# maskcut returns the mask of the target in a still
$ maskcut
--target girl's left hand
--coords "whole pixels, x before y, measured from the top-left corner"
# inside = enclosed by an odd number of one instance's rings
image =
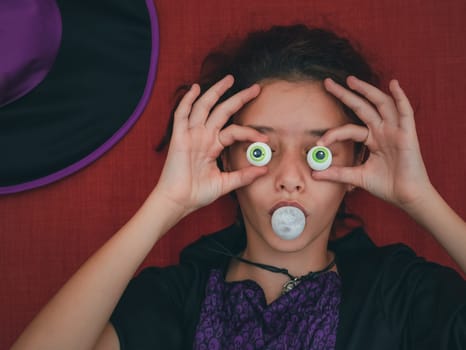
[[[402,208],[407,209],[421,201],[432,189],[421,154],[414,121],[413,110],[406,96],[396,80],[392,80],[389,85],[391,96],[384,93],[375,87],[350,75],[347,80],[349,87],[366,98],[360,96],[329,79],[324,80],[325,88],[356,113],[367,126],[360,126],[353,124],[347,124],[329,131],[319,140],[318,144],[326,146],[338,141],[351,140],[364,143],[370,152],[368,159],[362,164],[350,167],[331,166],[327,171],[313,172],[313,178],[320,180],[326,180],[347,183],[364,189],[378,197]]]

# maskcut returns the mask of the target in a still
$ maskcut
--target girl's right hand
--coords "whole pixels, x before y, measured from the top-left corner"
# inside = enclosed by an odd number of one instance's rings
[[[256,84],[239,92],[213,108],[219,99],[233,84],[234,80],[232,76],[228,75],[210,88],[199,98],[200,86],[195,83],[182,99],[174,114],[174,123],[172,136],[165,165],[155,191],[173,206],[175,210],[180,210],[179,214],[182,218],[195,210],[211,203],[221,196],[240,187],[250,184],[258,177],[266,173],[266,167],[249,167],[231,172],[222,172],[218,167],[216,161],[224,149],[237,141],[267,141],[267,137],[254,129],[233,124],[222,129],[230,117],[260,93],[260,86]]]

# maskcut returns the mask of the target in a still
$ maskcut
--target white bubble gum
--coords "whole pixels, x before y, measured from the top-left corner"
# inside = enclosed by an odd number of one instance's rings
[[[274,211],[271,221],[273,231],[281,238],[285,240],[291,240],[295,239],[300,236],[304,229],[305,225],[305,216],[303,212],[298,208],[291,206],[285,206],[281,207]]]

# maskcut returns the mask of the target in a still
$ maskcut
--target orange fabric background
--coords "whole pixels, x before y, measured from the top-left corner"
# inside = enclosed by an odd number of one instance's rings
[[[466,149],[463,143],[466,130],[466,100],[464,96],[466,89],[466,3],[462,0],[377,0],[330,1],[318,0],[237,0],[233,1],[203,0],[155,0],[160,22],[161,46],[157,80],[150,103],[142,117],[126,137],[102,158],[73,176],[43,188],[0,198],[0,349],[7,348],[36,313],[76,269],[101,245],[132,216],[156,183],[163,161],[163,154],[157,154],[152,150],[164,131],[176,86],[195,79],[202,57],[212,48],[219,44],[226,34],[235,35],[272,24],[305,23],[332,28],[358,41],[366,55],[383,74],[385,84],[390,77],[397,77],[410,97],[415,109],[420,142],[431,179],[440,192],[462,217],[466,217],[465,195]],[[351,208],[364,218],[372,238],[379,244],[402,241],[414,247],[420,255],[456,268],[451,260],[435,241],[402,212],[363,193],[355,192],[350,200]],[[144,264],[165,264],[176,262],[179,249],[200,235],[228,225],[234,217],[234,206],[227,197],[185,219],[158,243]]]

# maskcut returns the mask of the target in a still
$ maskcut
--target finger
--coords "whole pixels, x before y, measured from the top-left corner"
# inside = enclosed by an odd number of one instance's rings
[[[336,182],[347,184],[357,187],[362,187],[361,166],[347,167],[332,166],[324,171],[312,171],[312,177],[316,180],[320,180]]]
[[[357,142],[366,143],[369,136],[369,132],[368,128],[354,124],[346,124],[342,126],[328,130],[317,142],[317,145],[325,146],[330,145],[336,142],[339,142],[351,140]]]
[[[187,93],[183,97],[179,103],[174,113],[174,119],[173,132],[174,134],[181,131],[186,129],[188,125],[188,118],[192,108],[194,102],[200,93],[200,88],[198,84],[193,84]]]
[[[224,191],[222,195],[226,194],[237,189],[250,184],[255,180],[261,176],[265,175],[268,170],[266,166],[260,167],[249,166],[245,168],[231,172],[225,172],[221,174],[225,177],[224,187]]]
[[[356,91],[362,95],[376,107],[383,120],[389,124],[394,125],[398,125],[398,111],[394,102],[392,98],[374,86],[353,76],[347,78],[348,85],[352,90]]]
[[[331,93],[352,110],[353,110],[360,119],[366,124],[370,126],[377,126],[382,122],[381,117],[374,107],[372,107],[369,103],[359,96],[333,81],[332,79],[328,78],[324,80],[324,85],[327,91]]]
[[[392,94],[399,112],[400,118],[400,125],[402,129],[407,130],[411,130],[415,129],[414,112],[409,100],[404,92],[400,86],[398,80],[392,80],[389,85],[389,88]]]
[[[194,104],[191,114],[189,118],[189,126],[192,127],[205,124],[205,122],[210,112],[213,107],[218,101],[223,94],[233,85],[234,81],[233,76],[228,75],[219,81],[207,90]]]
[[[241,109],[244,105],[259,95],[260,91],[260,86],[257,84],[255,84],[250,87],[237,93],[216,107],[209,117],[206,123],[206,127],[210,127],[218,129],[222,128],[231,116]]]
[[[254,142],[258,141],[263,142],[267,142],[269,137],[252,128],[238,125],[236,124],[232,124],[220,132],[218,138],[220,143],[225,147],[229,146],[238,141],[249,141]]]

